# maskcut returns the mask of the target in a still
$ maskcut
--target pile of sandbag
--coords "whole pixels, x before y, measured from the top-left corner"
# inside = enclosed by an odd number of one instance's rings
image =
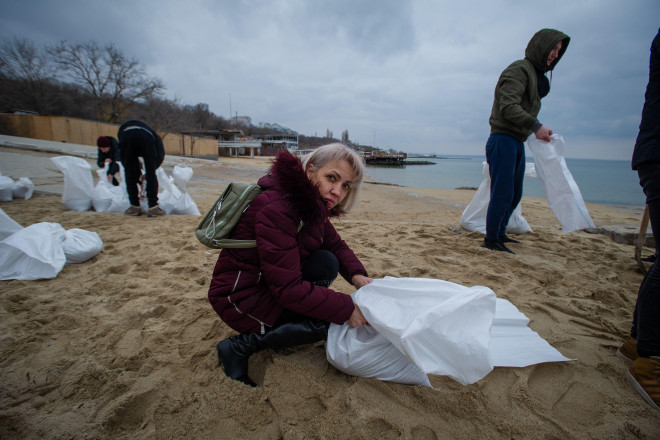
[[[0,201],[4,202],[11,201],[14,199],[22,199],[27,200],[32,197],[35,187],[32,181],[26,177],[22,177],[15,181],[11,177],[0,174]]]
[[[58,223],[43,222],[34,224],[24,228],[0,209],[0,280],[26,280],[47,279],[56,277],[66,264],[82,263],[90,259],[99,253],[104,245],[98,233],[75,228],[66,230]]]
[[[120,186],[115,186],[107,180],[107,168],[97,170],[98,183],[94,186],[89,163],[83,159],[70,156],[60,156],[51,159],[64,175],[65,186],[62,196],[62,202],[69,210],[86,211],[93,207],[96,212],[124,212],[130,205],[124,180],[120,179]],[[200,215],[198,207],[186,190],[187,183],[194,173],[191,167],[174,166],[172,178],[160,167],[156,173],[159,185],[159,206],[169,215]],[[140,192],[141,198],[140,204],[144,213],[148,212],[148,204],[142,188]],[[119,174],[120,178],[124,174],[122,166],[119,162],[120,169]]]

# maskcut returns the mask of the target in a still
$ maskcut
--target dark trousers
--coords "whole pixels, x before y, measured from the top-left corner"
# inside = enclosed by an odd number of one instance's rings
[[[318,250],[309,257],[302,267],[302,276],[303,280],[325,287],[329,287],[338,275],[339,264],[337,258],[332,252],[325,250]],[[274,326],[275,327],[284,323],[301,321],[308,319],[313,319],[294,312],[287,309],[280,316]]]
[[[640,287],[633,316],[633,322],[630,335],[638,340],[637,347],[638,354],[643,357],[660,356],[660,267],[656,258],[643,280]],[[646,196],[646,201],[649,208],[649,217],[655,243],[656,256],[660,247],[660,162],[652,162],[639,165],[638,172],[640,183]]]
[[[164,159],[164,151],[158,147],[153,137],[148,131],[140,129],[126,130],[122,134],[119,142],[121,161],[124,167],[126,188],[131,205],[136,206],[140,206],[139,199],[138,182],[141,175],[140,156],[144,160],[148,206],[151,207],[158,205],[158,181],[156,175],[156,171],[160,166]]]
[[[490,191],[490,199],[487,212],[486,225],[486,239],[493,240],[498,240],[506,235],[506,230],[510,217],[522,198],[524,176],[525,172],[525,157],[524,144],[507,135],[491,133],[486,145],[486,156],[489,168],[491,182]]]

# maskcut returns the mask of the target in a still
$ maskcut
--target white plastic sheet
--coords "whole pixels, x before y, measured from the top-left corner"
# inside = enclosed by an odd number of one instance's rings
[[[594,227],[593,222],[584,203],[581,193],[567,166],[564,156],[565,143],[562,136],[556,134],[551,136],[551,142],[539,141],[533,134],[528,138],[527,144],[534,157],[538,177],[551,209],[554,214],[560,222],[564,233]]]
[[[326,348],[327,360],[338,369],[350,374],[419,385],[427,385],[412,365],[424,374],[447,375],[464,384],[474,383],[488,374],[494,366],[525,366],[543,362],[568,360],[527,326],[528,319],[508,301],[496,298],[492,290],[481,286],[467,287],[441,280],[414,278],[386,278],[374,281],[353,294],[354,300],[372,326],[373,331],[359,328],[352,329],[347,324],[330,326]],[[393,363],[400,370],[406,369],[405,374],[393,374]]]
[[[466,208],[462,214],[461,219],[461,226],[469,231],[486,233],[486,219],[488,206],[490,199],[490,179],[489,170],[487,162],[483,162],[483,179],[471,202]],[[520,234],[533,231],[522,214],[522,210],[520,202],[511,215],[507,228],[507,232],[516,234]],[[537,177],[533,163],[526,163],[525,177]]]
[[[101,250],[103,246],[103,242],[98,233],[76,228],[66,230],[63,238],[62,247],[68,264],[75,264],[82,263],[96,256]]]
[[[62,196],[62,202],[69,210],[80,211],[86,211],[92,208],[92,200],[94,188],[91,172],[91,166],[84,159],[70,156],[58,156],[51,159],[64,175],[64,190]]]
[[[0,242],[0,280],[16,279],[21,280],[30,280],[54,278],[61,270],[66,262],[66,257],[62,246],[65,230],[59,223],[41,222],[21,229]]]
[[[0,241],[3,240],[23,228],[20,224],[15,221],[0,208]]]

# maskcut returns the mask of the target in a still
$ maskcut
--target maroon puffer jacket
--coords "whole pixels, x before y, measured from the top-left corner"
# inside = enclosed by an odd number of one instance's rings
[[[349,295],[303,281],[301,277],[301,267],[312,253],[321,249],[329,250],[338,258],[340,274],[348,281],[356,274],[368,275],[363,265],[334,229],[328,217],[337,215],[334,211],[328,212],[318,190],[308,179],[300,161],[288,152],[284,151],[277,155],[269,174],[261,178],[258,183],[267,190],[256,198],[242,216],[231,237],[237,239],[256,239],[258,247],[250,249],[222,249],[215,267],[209,291],[209,299],[214,309],[225,323],[239,332],[264,332],[266,327],[271,327],[285,309],[314,318],[339,324],[345,323],[354,310],[352,299]],[[297,231],[301,220],[304,226]]]

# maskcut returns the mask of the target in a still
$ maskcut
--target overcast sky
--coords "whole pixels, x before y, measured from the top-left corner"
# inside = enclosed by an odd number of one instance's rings
[[[650,43],[660,27],[660,2],[656,0],[542,0],[414,1],[392,0],[274,0],[270,1],[206,0],[1,0],[0,5],[0,38],[25,37],[40,45],[61,41],[112,43],[126,55],[143,63],[149,76],[160,78],[166,86],[166,96],[183,104],[207,103],[213,113],[228,118],[230,113],[250,116],[255,125],[261,122],[278,123],[306,135],[325,135],[327,128],[339,139],[343,130],[348,130],[351,141],[409,152],[448,154],[484,154],[494,86],[501,71],[514,60],[522,58],[528,41],[537,30],[548,27],[560,30],[571,36],[570,46],[553,73],[551,93],[543,100],[539,121],[565,137],[568,157],[630,160],[638,128],[648,74]]]

